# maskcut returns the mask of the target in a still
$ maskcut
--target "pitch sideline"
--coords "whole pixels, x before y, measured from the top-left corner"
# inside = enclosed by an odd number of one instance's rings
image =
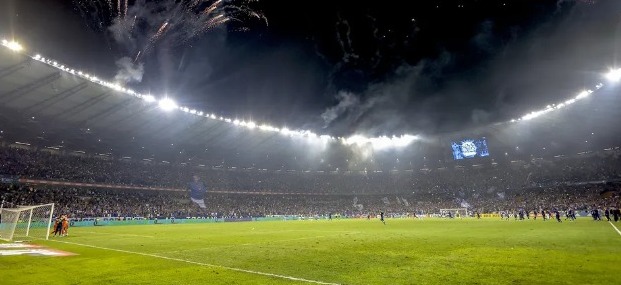
[[[621,231],[611,222],[609,220],[610,225],[614,228],[619,235],[621,235]]]
[[[187,263],[197,265],[203,266],[223,269],[240,272],[284,279],[303,282],[316,284],[333,285],[339,285],[339,283],[333,283],[307,279],[284,275],[263,272],[244,269],[212,264],[199,262],[176,258],[161,256],[153,254],[130,251],[118,249],[97,246],[72,242],[53,240],[48,240],[55,242],[82,246],[105,250],[114,251],[151,257]]]

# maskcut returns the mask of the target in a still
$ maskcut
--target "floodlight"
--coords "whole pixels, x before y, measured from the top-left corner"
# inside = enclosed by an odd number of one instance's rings
[[[2,40],[2,44],[8,48],[13,51],[18,52],[22,50],[23,50],[23,48],[18,42],[12,41]]]
[[[585,90],[585,91],[580,92],[575,98],[576,99],[581,99],[586,97],[591,93],[589,92]]]
[[[251,121],[249,122],[247,122],[246,125],[248,128],[253,129],[256,127],[256,123],[255,123]]]
[[[171,99],[167,97],[162,99],[161,99],[158,104],[161,109],[165,111],[170,111],[177,108],[178,107],[176,103]]]
[[[614,82],[619,82],[617,81],[621,80],[621,69],[613,69],[606,74],[606,78],[611,81]]]
[[[150,95],[143,95],[142,98],[144,100],[147,102],[155,102],[156,100],[154,96]]]

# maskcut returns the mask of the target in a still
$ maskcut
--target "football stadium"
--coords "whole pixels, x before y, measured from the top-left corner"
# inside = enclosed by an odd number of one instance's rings
[[[144,0],[58,1],[50,0],[0,1],[0,284],[617,284],[621,282],[621,71],[618,61],[621,43],[621,2],[615,0],[493,1],[432,0],[409,3],[278,1]]]

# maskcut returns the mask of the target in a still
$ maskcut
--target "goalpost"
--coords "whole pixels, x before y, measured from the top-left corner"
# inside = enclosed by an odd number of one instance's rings
[[[467,209],[468,208],[453,208],[449,209],[440,209],[440,214],[443,216],[448,216],[448,213],[451,213],[452,217],[455,218],[464,218],[469,217],[469,213]]]
[[[10,241],[16,238],[25,239],[48,239],[54,210],[54,203],[49,204],[30,206],[19,206],[16,208],[4,208],[0,209],[0,240]]]

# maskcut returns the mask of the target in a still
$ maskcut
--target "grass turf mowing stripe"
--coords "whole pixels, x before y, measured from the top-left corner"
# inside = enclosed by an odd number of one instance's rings
[[[244,269],[231,267],[193,261],[182,259],[163,256],[152,254],[109,248],[91,245],[72,242],[53,240],[49,240],[49,241],[61,243],[70,244],[98,249],[114,251],[151,257],[193,264],[196,265],[211,267],[246,273],[266,276],[290,280],[316,284],[333,285],[340,285],[337,283],[326,282],[320,281],[307,279],[284,275],[263,272]]]
[[[619,235],[621,235],[621,231],[611,222],[609,220],[609,222],[611,225],[616,231]]]
[[[135,237],[154,238],[154,236],[144,235],[129,234],[117,233],[95,232],[97,231],[83,231],[82,233],[98,234],[107,235],[122,236]]]
[[[158,254],[177,253],[187,251],[199,250],[210,249],[218,249],[245,246],[270,245],[268,244],[292,241],[306,240],[310,239],[327,238],[341,236],[345,234],[336,234],[334,235],[328,235],[316,236],[306,237],[287,239],[277,240],[273,240],[262,242],[249,243],[237,244],[227,245],[213,246],[202,248],[185,249],[181,250],[167,251],[157,252]]]

